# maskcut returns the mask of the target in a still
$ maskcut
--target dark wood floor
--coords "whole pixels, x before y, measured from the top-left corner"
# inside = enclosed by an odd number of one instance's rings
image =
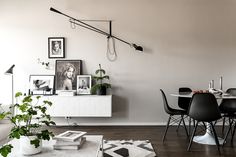
[[[162,138],[165,127],[143,126],[137,126],[131,127],[123,126],[105,127],[95,126],[91,127],[79,126],[75,127],[50,127],[50,129],[56,134],[63,132],[67,130],[76,130],[85,131],[89,134],[100,134],[104,135],[104,139],[111,140],[120,140],[124,139],[127,140],[131,139],[136,140],[146,140],[146,139],[150,140],[158,157],[190,157],[188,156],[195,157],[215,157],[219,156],[224,157],[231,157],[236,156],[236,140],[234,146],[228,142],[221,150],[221,155],[219,155],[216,146],[211,146],[193,143],[190,153],[186,151],[188,143],[188,139],[186,137],[184,130],[181,128],[177,134],[176,127],[171,127],[168,132],[166,140],[163,144],[162,142]],[[219,129],[217,130],[218,134],[221,135]]]

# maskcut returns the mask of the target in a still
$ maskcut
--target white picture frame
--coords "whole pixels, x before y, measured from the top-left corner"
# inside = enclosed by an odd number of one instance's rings
[[[34,95],[52,95],[54,90],[54,75],[30,75],[29,80],[29,94]]]
[[[77,75],[77,93],[78,95],[82,94],[80,95],[87,94],[91,94],[92,80],[92,76],[90,75]]]

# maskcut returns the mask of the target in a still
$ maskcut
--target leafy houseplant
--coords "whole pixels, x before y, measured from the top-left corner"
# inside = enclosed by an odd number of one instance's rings
[[[101,68],[101,64],[99,64],[99,69],[96,70],[95,73],[97,76],[93,76],[93,78],[96,82],[96,84],[91,88],[91,92],[94,94],[95,93],[98,95],[106,95],[106,89],[111,88],[111,84],[107,83],[104,82],[104,78],[105,79],[109,80],[109,76],[104,74],[106,74],[106,71],[105,70]]]
[[[10,112],[4,112],[0,114],[0,120],[5,118],[9,119],[13,126],[10,132],[9,137],[9,138],[13,138],[20,139],[20,146],[22,154],[29,155],[36,154],[34,153],[39,153],[41,150],[41,141],[44,140],[50,140],[50,138],[54,136],[52,132],[50,132],[46,129],[42,129],[42,125],[47,125],[45,126],[54,125],[56,123],[51,120],[51,116],[46,113],[47,109],[47,107],[52,105],[51,101],[44,100],[41,105],[40,102],[41,104],[40,97],[41,96],[37,96],[35,101],[33,101],[33,97],[31,95],[27,96],[22,96],[22,93],[18,92],[15,96],[17,100],[23,97],[23,98],[20,104],[16,103],[14,106],[15,109],[21,113],[12,116]],[[7,145],[3,145],[0,149],[0,153],[3,157],[7,157],[13,147],[11,144],[5,144]],[[30,146],[28,146],[29,144],[32,149],[27,148],[25,148]],[[24,141],[24,143],[21,142]],[[28,141],[28,143],[25,142]]]

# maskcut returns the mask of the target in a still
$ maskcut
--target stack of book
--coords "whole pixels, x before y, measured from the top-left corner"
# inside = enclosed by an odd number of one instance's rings
[[[80,149],[80,148],[86,140],[86,137],[83,136],[87,133],[86,132],[78,131],[67,131],[54,137],[55,140],[56,138],[56,142],[53,146],[54,149],[59,150],[65,149],[76,150]]]
[[[75,96],[75,91],[69,90],[63,90],[58,92],[58,96]]]

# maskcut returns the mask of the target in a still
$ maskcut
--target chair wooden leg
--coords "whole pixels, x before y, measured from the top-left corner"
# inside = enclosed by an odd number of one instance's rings
[[[220,149],[219,141],[214,127],[211,121],[210,123],[211,127],[214,135],[216,144],[218,149],[219,154],[221,154]]]
[[[222,145],[223,147],[225,143],[229,134],[230,130],[232,129],[232,125],[233,121],[231,123],[230,121],[228,132],[227,130],[226,134],[224,138],[223,145]]]
[[[167,130],[168,130],[171,118],[171,116],[170,114],[166,127],[165,132],[163,137],[162,142],[164,142],[166,136]]]
[[[190,141],[188,146],[187,151],[191,151],[190,150],[192,144],[193,138],[195,134],[198,124],[198,121],[197,121],[193,131],[192,134]]]
[[[185,131],[188,138],[189,138],[189,136],[186,125],[185,124],[184,117],[183,119],[184,115],[181,115],[181,119],[182,119]]]

